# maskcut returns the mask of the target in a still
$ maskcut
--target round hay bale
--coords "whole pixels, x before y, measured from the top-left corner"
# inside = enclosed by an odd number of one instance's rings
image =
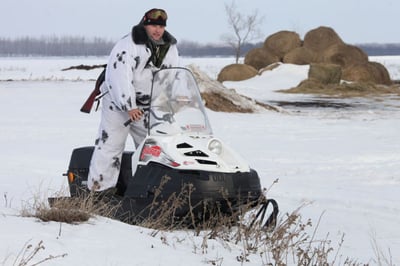
[[[249,51],[245,56],[244,61],[245,64],[252,66],[256,69],[258,70],[273,63],[278,62],[280,61],[278,56],[277,56],[272,52],[266,48],[254,48]]]
[[[258,70],[253,67],[249,65],[243,64],[232,64],[226,66],[222,69],[218,75],[217,79],[219,82],[230,81],[239,81],[248,79],[253,77],[257,75],[258,74]]]
[[[359,64],[350,66],[343,69],[343,74],[342,78],[347,81],[353,81],[366,82],[371,81],[371,76],[370,71],[366,63],[362,64]]]
[[[322,26],[315,29],[311,30],[305,34],[304,39],[303,46],[317,53],[319,53],[325,50],[330,46],[336,44],[345,44],[339,36],[332,28]]]
[[[339,84],[341,80],[342,72],[341,68],[339,65],[331,64],[311,64],[310,67],[308,74],[308,78],[310,79],[317,80],[323,84]]]
[[[337,44],[330,46],[327,50],[323,51],[322,56],[322,61],[327,63],[331,63],[340,65],[343,67],[345,67],[357,64],[362,64],[368,62],[368,55],[363,51],[359,48],[353,45],[343,44]]]
[[[350,81],[367,82],[371,82],[377,84],[391,85],[392,83],[388,72],[384,66],[376,62],[364,62],[344,68],[343,73],[343,79]]]
[[[296,32],[290,31],[280,31],[273,34],[266,38],[264,42],[264,47],[271,51],[276,55],[278,56],[281,61],[285,54],[292,50],[301,46],[302,42],[300,36]]]
[[[303,47],[297,47],[286,54],[283,58],[283,63],[287,63],[301,65],[306,65],[315,62],[315,56],[314,52],[313,52],[307,48]]]
[[[392,85],[393,83],[390,77],[390,75],[388,71],[385,66],[380,63],[376,62],[369,62],[369,64],[375,68],[377,72],[377,76],[376,78],[377,82],[376,82],[377,84]]]

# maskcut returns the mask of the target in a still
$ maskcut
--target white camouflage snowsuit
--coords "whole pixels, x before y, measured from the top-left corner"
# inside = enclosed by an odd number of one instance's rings
[[[136,148],[145,137],[147,133],[145,126],[145,121],[148,116],[147,108],[149,104],[151,91],[151,84],[154,71],[160,68],[178,66],[179,57],[176,45],[176,39],[165,30],[162,40],[169,48],[163,50],[165,55],[162,61],[154,61],[152,55],[154,56],[155,47],[159,47],[149,40],[143,25],[140,24],[132,28],[132,34],[124,37],[115,45],[110,54],[106,70],[105,81],[101,86],[102,98],[101,122],[99,127],[98,136],[95,142],[95,148],[90,165],[88,179],[88,189],[93,190],[100,191],[116,186],[120,170],[122,154],[124,150],[126,141],[128,134],[132,135]],[[129,118],[127,111],[131,110],[136,108],[140,108],[145,111],[140,121],[134,121],[128,126],[123,125]],[[153,62],[160,64],[156,67]]]

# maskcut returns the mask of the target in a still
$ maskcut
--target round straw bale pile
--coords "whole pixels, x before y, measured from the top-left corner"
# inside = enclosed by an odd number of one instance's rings
[[[242,64],[232,64],[226,66],[222,69],[218,75],[217,79],[219,82],[230,81],[239,81],[248,79],[253,77],[257,75],[259,71],[250,65]]]
[[[279,61],[280,59],[281,61],[285,54],[292,50],[301,46],[302,42],[300,37],[298,33],[291,31],[280,31],[273,34],[266,38],[264,42],[264,47],[266,48],[274,54],[279,57]]]
[[[260,47],[262,48],[256,48],[252,49],[246,54],[244,59],[244,63],[253,67],[258,70],[273,63],[278,62],[280,61],[278,56],[268,49],[264,47]]]
[[[340,37],[331,27],[321,26],[306,32],[303,42],[296,32],[290,31],[279,31],[267,37],[264,42],[262,47],[251,49],[245,56],[244,61],[244,65],[253,66],[253,70],[236,69],[235,71],[228,69],[222,71],[218,77],[219,81],[230,80],[241,80],[246,79],[255,75],[254,69],[261,73],[274,64],[287,63],[301,65],[310,65],[309,77],[310,81],[305,82],[298,90],[304,89],[309,91],[312,86],[318,88],[323,85],[329,86],[332,89],[339,87],[340,79],[359,82],[367,82],[386,85],[392,84],[388,71],[383,65],[375,62],[369,62],[369,57],[363,50],[356,46],[345,43]],[[229,74],[222,72],[230,72]]]

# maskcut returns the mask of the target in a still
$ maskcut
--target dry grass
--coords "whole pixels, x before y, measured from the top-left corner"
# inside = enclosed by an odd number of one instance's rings
[[[119,205],[117,205],[101,200],[92,194],[83,193],[80,197],[73,198],[60,196],[66,193],[58,193],[51,201],[51,208],[46,200],[41,200],[39,196],[34,197],[33,202],[24,206],[21,211],[21,215],[25,217],[36,217],[45,222],[52,221],[74,224],[85,222],[95,215],[99,215],[112,218]]]
[[[392,260],[392,253],[390,249],[387,250],[387,253],[384,252],[381,247],[379,243],[378,244],[377,236],[375,231],[372,231],[370,235],[371,240],[371,244],[375,258],[374,263],[377,265],[394,265],[393,261]]]
[[[172,219],[174,212],[183,205],[190,204],[190,196],[194,189],[190,184],[186,184],[178,195],[174,195],[162,204],[163,206],[138,225],[154,229],[151,234],[154,238],[161,233],[163,242],[169,243],[168,238],[160,232],[185,228],[188,233],[192,232],[197,237],[202,237],[203,241],[193,249],[206,254],[209,247],[214,246],[208,241],[215,240],[229,247],[228,243],[242,247],[241,253],[235,258],[242,264],[250,261],[251,255],[256,254],[262,258],[264,265],[369,265],[360,262],[356,259],[345,257],[339,253],[344,242],[344,233],[338,244],[333,245],[328,232],[322,240],[316,237],[322,214],[315,226],[309,218],[304,222],[300,213],[304,206],[300,207],[291,213],[283,215],[278,222],[275,228],[267,228],[263,227],[265,220],[258,220],[253,224],[253,220],[257,211],[262,206],[258,203],[250,202],[244,203],[240,209],[236,209],[228,202],[228,206],[233,214],[225,215],[217,208],[204,205],[204,216],[200,218],[193,213],[191,208],[187,216],[179,220]],[[378,265],[393,265],[385,255],[376,248],[377,260],[382,262]],[[213,265],[222,265],[222,258],[217,258],[208,262]]]
[[[157,231],[163,230],[191,229],[198,233],[204,230],[209,230],[214,231],[223,226],[230,227],[237,224],[238,218],[244,210],[251,209],[250,205],[254,206],[255,203],[247,200],[243,200],[243,207],[239,209],[232,204],[221,189],[220,196],[223,200],[219,205],[214,202],[192,202],[192,194],[195,190],[192,184],[183,184],[181,190],[166,199],[160,199],[161,192],[163,187],[169,180],[169,176],[164,176],[158,189],[156,190],[153,201],[147,208],[145,212],[146,214],[136,225],[154,229]],[[182,209],[188,212],[184,215],[177,216],[177,212],[182,213]]]
[[[337,265],[342,257],[339,252],[344,240],[339,243],[337,247],[332,247],[328,233],[324,239],[316,239],[319,220],[314,229],[310,219],[303,223],[300,213],[302,207],[289,214],[284,215],[277,224],[275,228],[267,228],[263,227],[265,220],[258,220],[253,223],[257,209],[261,207],[261,203],[247,202],[239,209],[234,208],[228,201],[228,207],[232,211],[231,215],[224,214],[217,208],[204,205],[204,216],[200,218],[193,213],[191,208],[187,216],[177,221],[172,218],[175,211],[186,204],[190,204],[190,197],[193,187],[189,184],[183,186],[181,193],[172,196],[160,206],[156,199],[157,194],[151,208],[155,208],[148,217],[138,225],[154,229],[151,234],[154,237],[164,231],[186,228],[187,232],[193,232],[196,237],[203,236],[203,240],[200,246],[193,248],[206,253],[209,246],[208,240],[217,240],[221,242],[242,246],[241,254],[237,256],[237,260],[242,263],[250,261],[250,255],[257,254],[262,257],[264,265]],[[342,265],[364,265],[353,259],[346,258]],[[218,258],[209,263],[223,263]],[[169,242],[163,234],[162,241]],[[162,189],[164,183],[159,187]]]
[[[42,251],[45,250],[45,245],[44,247],[43,241],[40,241],[35,245],[30,244],[30,241],[27,241],[17,255],[14,260],[12,264],[14,266],[25,266],[29,265],[34,266],[42,264],[46,262],[53,261],[53,260],[67,256],[67,253],[62,254],[58,255],[49,255],[46,257],[37,261],[36,260],[37,255]],[[3,263],[0,264],[4,265],[12,265],[10,264],[5,264],[11,259],[10,257],[5,259]]]
[[[286,214],[279,222],[275,229],[271,231],[267,231],[258,223],[252,227],[248,227],[248,221],[243,219],[237,226],[228,228],[225,226],[221,226],[209,231],[208,239],[220,239],[226,242],[230,242],[242,246],[242,250],[241,255],[236,258],[241,262],[246,262],[250,260],[250,255],[257,254],[263,258],[263,265],[336,265],[336,261],[337,256],[333,253],[335,249],[331,245],[331,241],[327,238],[319,240],[315,238],[315,231],[312,233],[309,232],[312,227],[311,219],[303,222],[299,213],[299,209],[290,214]],[[344,264],[347,265],[362,265],[360,264]],[[341,244],[341,242],[337,251],[338,254]]]
[[[148,215],[142,219],[138,226],[155,229],[150,233],[154,238],[160,234],[163,242],[168,243],[169,241],[163,232],[183,229],[197,237],[202,237],[202,243],[193,248],[207,254],[208,248],[214,246],[208,241],[215,240],[227,246],[234,245],[241,247],[240,254],[236,256],[237,261],[243,264],[250,261],[253,254],[262,258],[262,265],[368,265],[359,262],[355,259],[344,257],[339,253],[344,241],[344,234],[337,245],[333,245],[328,233],[321,239],[316,238],[318,227],[322,216],[315,226],[310,219],[303,221],[300,212],[304,206],[300,207],[291,213],[286,213],[280,217],[275,228],[265,228],[262,220],[253,221],[260,204],[252,202],[245,202],[241,208],[237,209],[227,199],[227,206],[231,211],[231,215],[225,215],[217,206],[204,204],[200,207],[204,210],[200,216],[194,210],[200,206],[191,206],[190,197],[195,188],[190,184],[184,184],[181,191],[164,200],[159,199],[163,187],[170,179],[166,175],[155,193],[154,201],[148,207]],[[93,215],[113,216],[115,209],[115,204],[109,205],[94,199],[87,195],[70,201],[63,198],[54,202],[52,208],[45,207],[46,204],[37,203],[32,206],[30,213],[27,208],[25,215],[37,217],[44,221],[54,221],[72,223],[77,223],[85,221]],[[390,253],[386,256],[374,241],[374,249],[377,265],[392,265]],[[182,207],[189,205],[189,211],[185,217],[176,218],[174,213]],[[30,256],[18,256],[23,261],[29,261],[29,258],[33,258],[41,248],[41,242],[36,249]],[[217,258],[207,261],[213,265],[223,265],[223,258]],[[50,256],[47,260],[59,257]],[[17,265],[27,265],[25,264],[13,264]]]
[[[142,219],[138,225],[149,228],[160,230],[171,230],[183,227],[187,227],[188,224],[195,224],[195,219],[193,216],[193,212],[189,212],[186,217],[184,217],[177,219],[176,215],[176,211],[185,206],[189,205],[191,209],[195,207],[190,204],[190,196],[193,191],[193,186],[190,184],[184,184],[180,192],[175,193],[165,200],[161,200],[159,199],[163,186],[168,182],[170,178],[168,176],[164,176],[159,187],[156,190],[153,201],[148,207],[148,214]]]

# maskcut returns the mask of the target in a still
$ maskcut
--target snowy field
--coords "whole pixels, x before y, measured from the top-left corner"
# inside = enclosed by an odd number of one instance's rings
[[[278,93],[274,90],[290,88],[306,77],[308,68],[304,66],[285,65],[260,77],[240,82],[225,82],[227,87],[270,104],[286,101],[323,101],[338,104],[342,108],[328,107],[297,107],[293,105],[281,106],[286,111],[281,113],[269,112],[254,114],[219,113],[207,110],[214,133],[243,155],[260,175],[262,186],[269,188],[275,179],[280,179],[268,193],[279,202],[282,216],[305,204],[301,212],[304,219],[310,218],[314,224],[322,217],[316,232],[320,239],[328,235],[336,243],[345,234],[341,254],[365,263],[377,264],[374,241],[386,257],[392,259],[392,265],[400,265],[400,96],[390,96],[364,99],[360,98],[341,100]],[[213,261],[218,261],[219,265],[262,265],[266,262],[257,255],[249,256],[249,262],[239,263],[236,258],[242,251],[242,247],[209,240],[207,253],[201,251],[202,238],[183,232],[166,232],[153,238],[150,230],[99,217],[79,225],[40,222],[35,219],[20,217],[20,211],[26,203],[39,196],[44,199],[66,187],[66,180],[62,175],[67,169],[70,154],[74,147],[92,145],[96,134],[99,120],[99,111],[88,115],[78,111],[93,88],[95,79],[101,70],[83,70],[61,71],[61,69],[80,64],[91,65],[104,64],[107,58],[0,58],[0,194],[0,265],[12,265],[26,242],[35,245],[42,240],[46,249],[37,254],[37,259],[68,253],[65,257],[50,261],[46,265],[211,265]],[[233,58],[183,58],[184,65],[194,64],[214,79],[223,66],[234,62]],[[370,60],[381,62],[387,67],[393,80],[400,80],[400,56],[386,57],[371,57]],[[133,145],[128,142],[127,149]]]

